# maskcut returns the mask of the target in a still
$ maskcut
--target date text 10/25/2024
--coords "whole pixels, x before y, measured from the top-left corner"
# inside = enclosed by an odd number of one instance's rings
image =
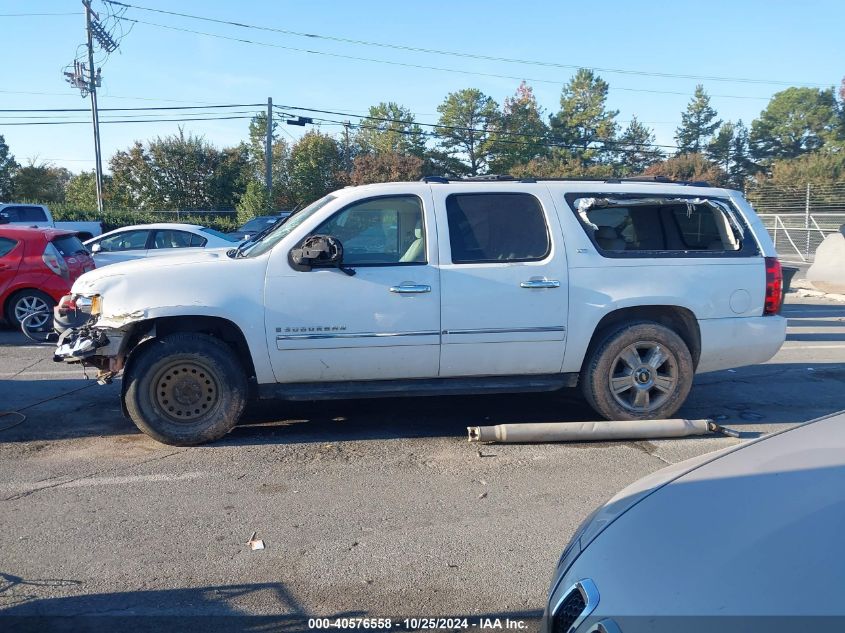
[[[314,630],[340,629],[399,630],[413,631],[426,630],[466,630],[470,629],[485,630],[526,630],[530,627],[525,620],[519,619],[488,617],[466,618],[424,618],[426,617],[397,619],[387,618],[366,618],[344,617],[342,618],[309,618],[308,623],[308,628]]]

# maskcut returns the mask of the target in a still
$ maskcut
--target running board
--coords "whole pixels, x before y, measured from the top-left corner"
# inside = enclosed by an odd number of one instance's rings
[[[577,372],[545,375],[469,377],[452,378],[327,382],[263,384],[258,386],[259,399],[280,399],[296,401],[371,398],[465,395],[499,393],[549,392],[566,387],[576,387],[578,380]]]

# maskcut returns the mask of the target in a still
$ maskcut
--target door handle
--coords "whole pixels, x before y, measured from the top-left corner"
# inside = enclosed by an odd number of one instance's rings
[[[521,288],[532,289],[555,288],[559,288],[561,283],[557,280],[548,280],[544,279],[542,280],[530,280],[521,282],[520,285]]]
[[[428,293],[432,290],[430,285],[403,284],[398,286],[391,286],[389,290],[391,293],[406,294],[415,294]]]

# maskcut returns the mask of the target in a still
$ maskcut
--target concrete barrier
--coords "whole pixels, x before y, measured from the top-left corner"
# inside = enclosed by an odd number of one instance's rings
[[[845,225],[842,225],[839,232],[828,235],[816,250],[814,262],[807,272],[807,280],[811,282],[814,287],[824,292],[845,294]]]

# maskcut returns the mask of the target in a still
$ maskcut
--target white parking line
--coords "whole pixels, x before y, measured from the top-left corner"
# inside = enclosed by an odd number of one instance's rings
[[[833,344],[811,345],[803,344],[799,341],[789,341],[782,346],[780,350],[796,350],[819,349],[845,349],[845,342],[838,344]]]
[[[72,488],[98,486],[108,486],[141,483],[174,482],[207,477],[211,473],[201,472],[190,472],[179,474],[156,474],[124,476],[83,478],[79,479],[65,478],[66,481],[56,480],[36,482],[6,484],[0,485],[0,490],[11,492],[16,491],[35,491],[47,488]]]
[[[17,377],[21,378],[35,376],[47,376],[58,375],[75,376],[80,378],[84,378],[84,374],[80,370],[76,369],[77,370],[67,370],[63,371],[59,370],[49,371],[26,371],[19,374],[15,372],[11,372],[0,374],[0,378],[6,378]],[[89,378],[94,375],[89,371]]]

